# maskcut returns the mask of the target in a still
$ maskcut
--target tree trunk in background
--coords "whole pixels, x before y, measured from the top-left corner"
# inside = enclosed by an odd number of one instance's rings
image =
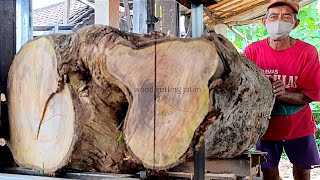
[[[226,40],[215,34],[196,39],[182,39],[165,37],[161,34],[143,35],[125,34],[115,29],[104,26],[88,26],[71,35],[55,35],[42,37],[26,44],[15,58],[9,73],[8,87],[9,91],[10,145],[15,161],[22,167],[40,170],[46,173],[52,173],[58,170],[69,170],[111,172],[135,172],[143,166],[149,169],[164,170],[175,166],[192,156],[193,149],[203,143],[206,135],[207,153],[210,157],[233,157],[252,147],[259,137],[265,132],[274,100],[270,82],[255,65],[242,58]]]

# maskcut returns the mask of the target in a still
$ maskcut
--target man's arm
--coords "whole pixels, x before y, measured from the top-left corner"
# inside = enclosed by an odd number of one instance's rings
[[[311,99],[307,96],[304,94],[300,92],[293,92],[285,91],[285,86],[281,80],[277,80],[272,82],[273,90],[274,93],[276,97],[276,99],[287,103],[294,104],[308,104],[312,102],[312,99]]]
[[[302,93],[300,92],[292,92],[286,91],[283,95],[276,97],[278,100],[292,104],[308,104],[312,102],[312,99],[311,99]]]

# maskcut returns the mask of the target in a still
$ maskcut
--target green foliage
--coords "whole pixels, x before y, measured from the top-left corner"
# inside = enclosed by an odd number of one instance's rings
[[[320,53],[320,15],[318,10],[316,6],[318,1],[316,1],[302,8],[299,14],[300,24],[297,29],[296,29],[291,33],[291,37],[298,38],[313,45],[317,47],[317,48]]]
[[[309,43],[317,47],[317,48],[320,53],[320,15],[316,6],[319,0],[318,0],[308,5],[303,7],[302,7],[299,14],[299,18],[301,22],[297,29],[292,31],[291,36],[299,39]],[[241,38],[232,31],[230,29],[228,32],[228,38],[236,47],[241,53],[247,45],[253,42],[267,38],[268,34],[265,28],[262,23],[258,24],[254,24],[234,27],[235,30],[239,32],[246,37],[246,40]]]
[[[116,141],[119,142],[125,141],[124,140],[124,134],[121,132],[118,137]]]
[[[288,160],[288,157],[285,151],[284,149],[281,155],[281,159],[286,160]]]
[[[320,148],[320,103],[318,102],[314,102],[316,103],[312,103],[313,111],[313,113],[315,120],[317,128],[318,131],[317,131],[315,135],[316,137],[316,142],[319,150]]]

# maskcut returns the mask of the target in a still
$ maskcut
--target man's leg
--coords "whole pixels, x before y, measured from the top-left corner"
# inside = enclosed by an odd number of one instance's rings
[[[284,148],[287,154],[290,161],[293,165],[293,175],[295,180],[310,180],[310,169],[315,165],[319,165],[320,163],[319,153],[316,144],[314,135],[309,135],[311,136],[307,136],[290,140],[284,142]]]
[[[300,168],[295,166],[293,166],[293,174],[294,180],[310,180],[310,174],[311,170],[309,169]]]
[[[280,160],[283,149],[283,141],[271,141],[261,140],[257,143],[256,148],[256,149],[260,151],[266,152],[268,153],[266,159],[267,157],[267,162],[262,164],[263,178],[265,180],[279,180],[281,179],[279,175],[278,165]]]
[[[263,171],[263,180],[281,180],[279,173],[278,167],[274,167],[270,168],[266,170]]]

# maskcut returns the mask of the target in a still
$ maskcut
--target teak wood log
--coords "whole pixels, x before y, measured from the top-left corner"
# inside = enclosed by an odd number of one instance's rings
[[[155,170],[164,170],[175,166],[192,156],[193,149],[198,147],[205,139],[208,157],[230,158],[238,155],[253,146],[266,129],[274,100],[270,82],[256,66],[238,54],[234,47],[224,37],[214,34],[195,39],[181,39],[164,36],[160,34],[146,35],[127,34],[106,26],[87,26],[70,35],[54,35],[42,37],[28,42],[16,56],[10,69],[8,82],[10,135],[9,144],[15,161],[22,167],[40,170],[46,173],[52,173],[58,170],[68,170],[110,172],[126,172],[135,171],[143,167]]]

